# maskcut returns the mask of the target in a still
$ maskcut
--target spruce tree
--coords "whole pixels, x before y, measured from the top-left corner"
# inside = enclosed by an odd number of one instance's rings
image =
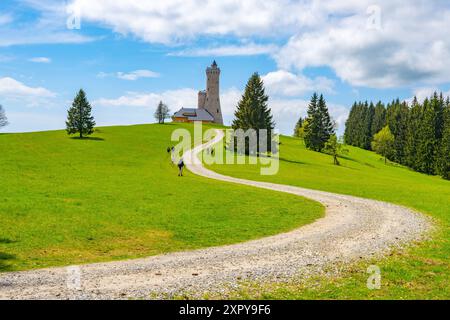
[[[350,111],[349,116],[346,122],[345,127],[344,140],[346,144],[350,145],[354,145],[355,132],[356,130],[355,125],[355,121],[357,109],[357,103],[355,102],[352,107]]]
[[[437,167],[437,159],[442,138],[443,126],[443,112],[444,102],[442,96],[440,97],[435,93],[431,99],[425,99],[423,106],[423,115],[420,124],[418,134],[417,159],[417,170],[427,174],[435,174]]]
[[[335,125],[331,118],[326,102],[323,96],[324,95],[320,95],[318,103],[318,112],[321,119],[321,141],[325,144],[335,132]]]
[[[369,150],[371,149],[371,142],[373,138],[372,133],[372,124],[374,116],[375,111],[375,107],[371,101],[370,105],[365,104],[365,111],[364,120],[362,124],[362,143],[361,147],[364,149]]]
[[[92,108],[87,99],[84,91],[81,88],[80,90],[75,98],[71,108],[69,108],[68,113],[66,124],[66,130],[69,135],[78,133],[80,138],[83,138],[83,136],[92,134],[94,132],[95,122],[93,117],[91,113]]]
[[[256,130],[257,140],[258,145],[256,147],[258,153],[261,151],[275,152],[277,150],[272,150],[272,137],[274,126],[273,117],[271,113],[271,109],[268,106],[269,97],[265,93],[264,83],[258,73],[254,73],[250,78],[246,86],[244,94],[238,104],[235,114],[235,119],[233,120],[232,127],[235,130],[242,129],[244,132],[250,129]],[[266,139],[268,145],[260,151],[260,143],[261,139]],[[250,149],[248,141],[246,139],[245,148],[245,153],[248,154]],[[266,129],[267,135],[266,137],[260,136],[261,132],[259,130]],[[238,147],[236,141],[237,137],[235,135],[235,144],[234,142],[235,149]]]
[[[373,119],[371,129],[371,137],[373,140],[373,136],[377,133],[383,129],[386,124],[386,110],[384,105],[380,100],[376,105],[374,111]]]
[[[319,132],[320,128],[320,121],[318,113],[318,97],[317,93],[314,93],[309,104],[307,114],[308,114],[307,119],[308,123],[305,129],[305,136],[304,138],[305,142],[305,146],[310,149],[317,151],[319,151],[320,140],[320,136]]]
[[[398,163],[405,164],[405,150],[407,131],[407,122],[409,111],[408,106],[406,102],[402,102],[398,99],[392,102],[388,107],[386,115],[387,123],[393,135],[395,136],[395,140],[393,146],[393,151],[390,159]]]
[[[8,125],[8,121],[4,110],[2,105],[0,105],[0,128],[4,127]]]
[[[418,170],[417,159],[417,151],[419,138],[418,134],[420,130],[421,121],[423,114],[423,107],[418,102],[416,97],[414,97],[410,111],[408,117],[408,121],[406,138],[405,153],[405,164],[414,170]]]
[[[440,149],[438,163],[438,173],[445,179],[450,180],[450,100],[447,99],[445,108],[443,114],[443,124],[442,137],[440,145]]]

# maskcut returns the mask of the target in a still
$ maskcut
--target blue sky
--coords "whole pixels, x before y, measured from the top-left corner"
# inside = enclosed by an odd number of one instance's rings
[[[215,58],[222,70],[221,84],[222,104],[225,121],[231,123],[235,106],[250,75],[257,70],[263,77],[276,123],[280,132],[290,134],[297,119],[306,113],[308,99],[314,91],[323,93],[341,132],[350,106],[356,100],[381,100],[387,102],[395,98],[408,100],[415,95],[422,99],[436,89],[450,94],[450,40],[447,33],[450,28],[450,5],[444,1],[379,1],[374,5],[372,1],[347,0],[332,4],[328,1],[264,1],[250,0],[246,1],[226,0],[221,1],[169,0],[160,3],[153,1],[100,0],[96,1],[78,0],[65,1],[45,0],[0,0],[0,103],[5,108],[10,124],[4,132],[20,132],[63,128],[67,109],[78,89],[84,88],[92,104],[98,125],[153,123],[153,112],[159,99],[165,101],[174,112],[181,107],[196,106],[196,92],[205,87],[205,69]]]

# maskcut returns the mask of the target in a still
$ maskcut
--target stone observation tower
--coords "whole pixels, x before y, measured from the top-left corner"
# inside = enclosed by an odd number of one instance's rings
[[[176,122],[190,123],[200,121],[206,123],[215,123],[223,125],[223,120],[220,101],[220,75],[221,71],[215,60],[212,65],[206,69],[207,81],[207,89],[198,93],[198,108],[182,108],[172,116],[173,121]]]
[[[198,95],[198,108],[203,109],[207,111],[213,116],[214,120],[213,122],[219,124],[223,124],[223,119],[221,110],[220,97],[220,75],[221,71],[218,67],[215,60],[212,65],[206,69],[207,81],[207,87],[206,91],[200,91]]]

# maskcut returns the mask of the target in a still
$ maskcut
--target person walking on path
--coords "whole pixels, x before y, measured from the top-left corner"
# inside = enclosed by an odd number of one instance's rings
[[[178,163],[179,172],[178,176],[181,176],[179,177],[183,176],[183,169],[185,165],[183,160],[182,157]]]
[[[175,149],[173,146],[171,149],[171,160],[172,164],[175,164],[176,162],[175,153]]]

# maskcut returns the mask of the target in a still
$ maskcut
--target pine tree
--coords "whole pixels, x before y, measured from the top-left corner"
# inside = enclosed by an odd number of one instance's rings
[[[233,120],[232,127],[235,130],[242,129],[244,132],[250,129],[256,130],[257,140],[257,144],[256,148],[258,153],[261,151],[275,152],[277,150],[272,150],[272,137],[274,126],[273,117],[271,113],[271,109],[268,106],[268,102],[269,98],[265,92],[264,84],[258,73],[254,73],[250,78],[246,86],[244,94],[238,104],[237,109],[235,112],[235,119]],[[260,143],[261,139],[266,139],[267,143],[265,150],[260,150]],[[250,150],[249,142],[246,139],[245,148],[245,153],[248,154]],[[260,136],[261,132],[259,130],[267,130],[267,136],[265,137]],[[236,141],[237,137],[235,135],[235,144],[234,142],[235,149],[238,147]]]
[[[164,124],[165,120],[165,119],[169,118],[169,113],[170,111],[168,107],[161,101],[160,101],[156,109],[154,116],[156,120],[157,120],[159,124]]]
[[[2,105],[0,105],[0,128],[4,127],[8,125],[8,121],[4,110]]]
[[[84,91],[81,88],[80,90],[75,98],[71,108],[69,108],[68,113],[68,117],[66,123],[66,130],[69,135],[78,133],[80,138],[83,138],[84,135],[91,135],[94,131],[95,122],[91,112],[92,108],[87,99]]]
[[[312,150],[317,151],[322,151],[326,143],[332,134],[334,134],[334,126],[330,116],[327,108],[326,103],[322,95],[319,97],[315,92],[311,99],[308,110],[307,124],[305,128],[305,136],[304,138],[306,147]]]

